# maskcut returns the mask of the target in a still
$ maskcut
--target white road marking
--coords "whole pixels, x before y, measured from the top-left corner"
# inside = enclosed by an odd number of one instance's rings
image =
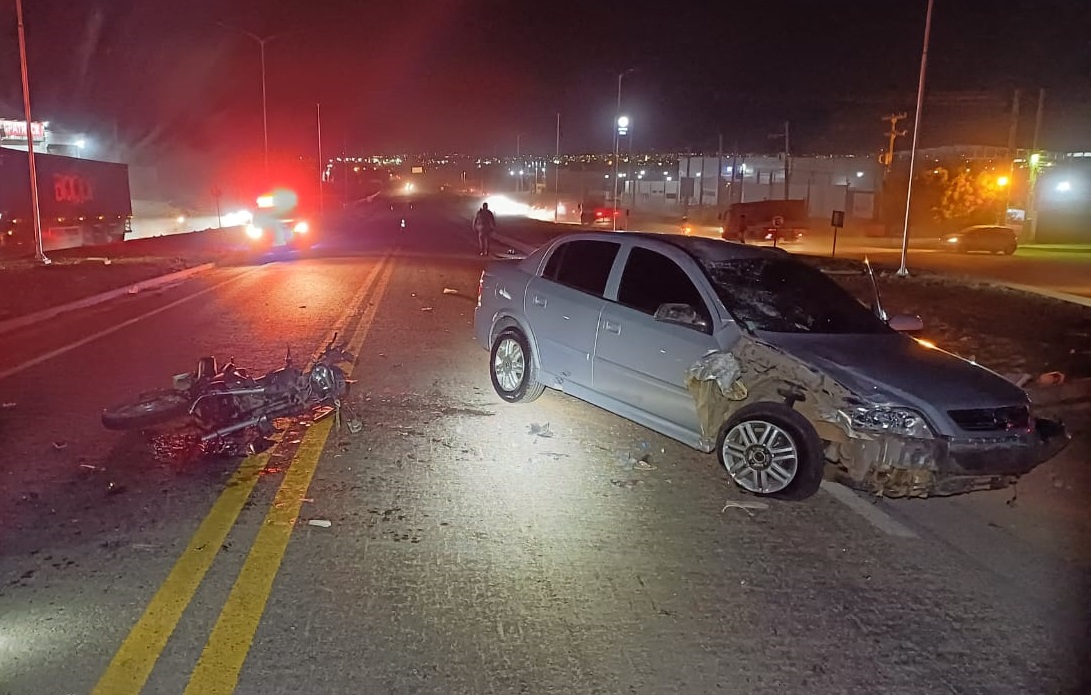
[[[865,500],[854,491],[844,485],[832,481],[824,480],[821,484],[821,488],[847,507],[861,516],[879,530],[889,535],[904,538],[919,538],[916,533],[881,510],[874,504]]]
[[[203,295],[216,290],[223,286],[248,276],[260,269],[256,268],[247,271],[221,282],[115,325],[84,337],[78,340],[48,352],[44,353],[6,370],[0,371],[0,380],[4,379],[75,349],[125,328],[145,319],[163,312]]]

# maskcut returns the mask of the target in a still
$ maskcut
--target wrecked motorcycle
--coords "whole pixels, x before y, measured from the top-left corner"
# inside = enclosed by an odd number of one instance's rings
[[[252,376],[247,370],[236,367],[233,360],[221,366],[214,357],[200,357],[194,372],[175,375],[172,388],[150,391],[129,402],[105,409],[101,417],[104,427],[113,430],[153,430],[152,445],[156,458],[171,459],[205,455],[246,455],[257,450],[258,444],[274,433],[274,420],[299,416],[323,406],[339,409],[351,383],[340,365],[354,361],[343,345],[336,345],[336,335],[304,370],[295,366],[289,348],[282,367],[260,376]]]

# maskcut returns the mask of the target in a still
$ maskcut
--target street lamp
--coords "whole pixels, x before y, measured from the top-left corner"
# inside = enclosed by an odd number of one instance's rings
[[[50,259],[44,254],[41,224],[37,175],[34,148],[25,41],[25,35],[22,4],[22,0],[16,0],[18,38],[20,54],[22,89],[28,149],[28,155],[34,252],[34,260],[46,266],[51,263]]]
[[[620,138],[628,134],[631,121],[627,116],[618,116],[616,123],[615,140],[614,163],[615,167],[614,176],[613,211],[612,217],[613,221],[613,229],[615,232],[617,228],[619,185],[619,148]]]
[[[906,206],[903,229],[903,234],[899,269],[896,274],[900,277],[908,276],[907,261],[910,211],[913,178],[918,145],[918,140],[923,102],[928,50],[931,28],[934,0],[928,0],[926,14],[922,53],[920,63],[918,87],[913,133],[910,157]]]
[[[614,186],[613,207],[614,211],[613,218],[613,228],[616,232],[618,201],[618,186],[617,182],[619,147],[619,138],[623,134],[623,130],[627,132],[629,121],[627,117],[621,115],[621,107],[622,85],[625,76],[635,71],[635,68],[630,68],[618,74],[618,81],[616,110],[615,114],[617,127],[614,132],[615,148],[615,154],[614,159],[615,165]],[[624,118],[624,125],[621,123]]]
[[[233,28],[255,41],[260,46],[261,66],[262,104],[263,126],[264,160],[265,173],[268,174],[268,130],[267,107],[266,70],[265,44],[283,36],[283,34],[276,34],[263,37],[247,31],[220,22],[219,24],[224,27]]]

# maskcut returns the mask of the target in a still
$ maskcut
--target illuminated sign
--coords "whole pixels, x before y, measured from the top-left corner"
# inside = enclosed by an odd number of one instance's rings
[[[6,119],[0,119],[0,138],[4,139],[19,140],[27,141],[27,133],[26,122],[22,121]],[[41,122],[31,122],[31,130],[34,141],[42,141],[45,137],[45,123]]]
[[[90,181],[80,176],[73,174],[54,174],[54,195],[57,202],[80,204],[94,199],[94,192]]]
[[[422,166],[413,166],[412,169],[412,173],[415,174],[423,174],[424,172],[424,167]]]

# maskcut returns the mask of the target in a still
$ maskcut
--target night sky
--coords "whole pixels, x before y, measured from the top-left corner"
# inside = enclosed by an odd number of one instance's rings
[[[563,151],[608,150],[619,70],[636,68],[625,80],[622,109],[633,117],[636,149],[715,149],[719,132],[727,149],[758,151],[780,146],[767,136],[791,119],[794,150],[865,152],[881,148],[884,112],[913,109],[926,0],[693,2],[406,0],[400,2],[241,0],[24,0],[35,117],[91,132],[98,142],[119,139],[141,154],[182,149],[225,154],[261,150],[260,52],[255,42],[221,22],[256,34],[283,34],[267,45],[270,138],[278,150],[312,151],[316,102],[321,102],[327,150],[378,151],[460,150],[486,154],[514,154],[517,134],[522,133],[523,151],[552,152],[556,111],[563,112]],[[1012,88],[1024,88],[1022,139],[1029,142],[1038,87],[1047,88],[1046,147],[1091,147],[1091,2],[936,0],[923,134],[926,145],[959,141],[1004,145]],[[21,116],[14,3],[5,3],[0,50],[0,106],[5,117]]]

